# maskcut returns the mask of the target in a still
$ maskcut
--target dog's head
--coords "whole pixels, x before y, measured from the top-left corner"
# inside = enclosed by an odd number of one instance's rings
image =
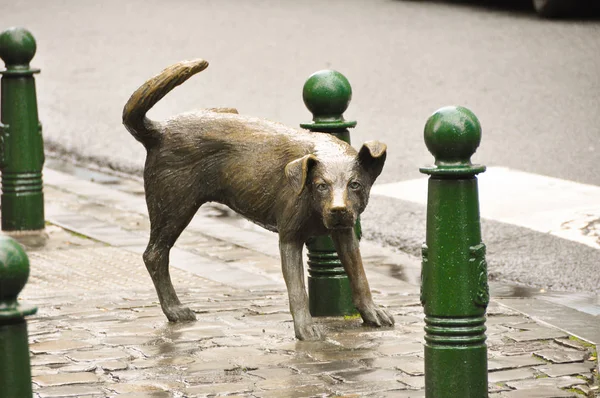
[[[310,154],[288,163],[285,168],[285,176],[299,196],[303,194],[309,199],[314,210],[322,216],[325,227],[331,229],[352,228],[360,214],[365,210],[368,200],[371,187],[381,172],[386,158],[386,145],[377,141],[370,141],[364,143],[358,152],[354,155],[336,153],[331,156]]]

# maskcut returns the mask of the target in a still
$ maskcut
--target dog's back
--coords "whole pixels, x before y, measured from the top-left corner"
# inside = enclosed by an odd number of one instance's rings
[[[327,134],[316,134],[290,128],[282,124],[262,119],[230,113],[217,113],[207,109],[178,115],[160,124],[161,144],[149,148],[145,172],[147,179],[169,181],[177,175],[185,179],[185,184],[192,184],[194,195],[201,195],[204,201],[212,201],[225,204],[245,217],[273,231],[277,230],[277,217],[285,213],[285,207],[298,199],[297,195],[285,181],[284,168],[290,162],[309,154],[323,153],[324,158],[346,157],[349,162],[356,154],[355,150],[345,143]]]

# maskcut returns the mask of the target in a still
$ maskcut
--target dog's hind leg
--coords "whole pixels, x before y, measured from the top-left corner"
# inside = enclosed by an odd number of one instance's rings
[[[151,227],[150,239],[143,257],[145,264],[154,284],[163,312],[170,322],[187,321],[192,321],[196,319],[194,312],[188,308],[181,305],[172,283],[169,270],[169,258],[170,250],[182,232],[189,223],[202,203],[198,202],[182,200],[176,201],[169,201],[151,195],[147,197]],[[180,198],[185,196],[171,196],[171,198]]]

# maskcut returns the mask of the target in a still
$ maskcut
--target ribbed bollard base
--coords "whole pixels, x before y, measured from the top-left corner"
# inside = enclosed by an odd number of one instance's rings
[[[308,257],[309,273],[308,282],[309,304],[309,309],[312,316],[335,316],[356,315],[358,312],[352,302],[352,297],[350,284],[336,252],[326,251],[313,251],[309,250]]]
[[[425,317],[425,338],[425,374],[426,398],[453,398],[458,397],[471,398],[488,396],[487,367],[487,352],[485,330],[485,317],[452,318],[432,317]]]
[[[12,173],[4,172],[2,175],[2,194],[1,199],[2,221],[2,230],[7,231],[22,231],[43,230],[45,226],[44,211],[44,201],[42,187],[42,173]]]

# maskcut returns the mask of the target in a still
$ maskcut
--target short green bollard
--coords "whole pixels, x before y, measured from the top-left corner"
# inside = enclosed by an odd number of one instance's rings
[[[352,315],[359,314],[352,302],[352,295],[348,278],[338,257],[332,240],[328,235],[310,238],[306,243],[308,251],[308,282],[309,304],[311,315],[316,316],[336,316]],[[350,102],[352,94],[351,87],[348,81],[341,73],[331,70],[322,70],[311,75],[304,84],[303,97],[305,105],[313,115],[313,122],[300,124],[301,127],[316,133],[328,133],[350,144],[350,135],[348,129],[356,126],[356,122],[344,120],[343,115]],[[360,240],[360,222],[358,220],[355,228]]]
[[[425,314],[425,378],[426,398],[471,398],[488,396],[485,313],[489,300],[485,247],[481,239],[477,178],[476,174],[486,171],[484,166],[471,164],[470,160],[481,140],[481,129],[479,121],[471,111],[462,107],[445,107],[435,112],[427,121],[424,132],[425,144],[435,158],[435,166],[420,169],[421,173],[429,174],[426,244],[422,248],[422,271],[421,300]]]
[[[5,62],[6,70],[2,71],[0,111],[1,115],[0,134],[0,169],[2,173],[2,188],[1,205],[2,231],[36,231],[43,230],[45,226],[42,175],[44,160],[44,152],[41,128],[38,118],[34,73],[38,73],[39,69],[30,69],[29,64],[36,51],[36,41],[29,31],[21,28],[11,28],[0,33],[0,57]]]
[[[14,240],[7,236],[0,235],[0,378],[2,382],[0,395],[4,397],[32,397],[30,358],[28,342],[27,325],[24,317],[35,313],[38,309],[34,307],[25,307],[19,304],[17,297],[25,285],[29,275],[29,263],[27,255],[21,246]]]

